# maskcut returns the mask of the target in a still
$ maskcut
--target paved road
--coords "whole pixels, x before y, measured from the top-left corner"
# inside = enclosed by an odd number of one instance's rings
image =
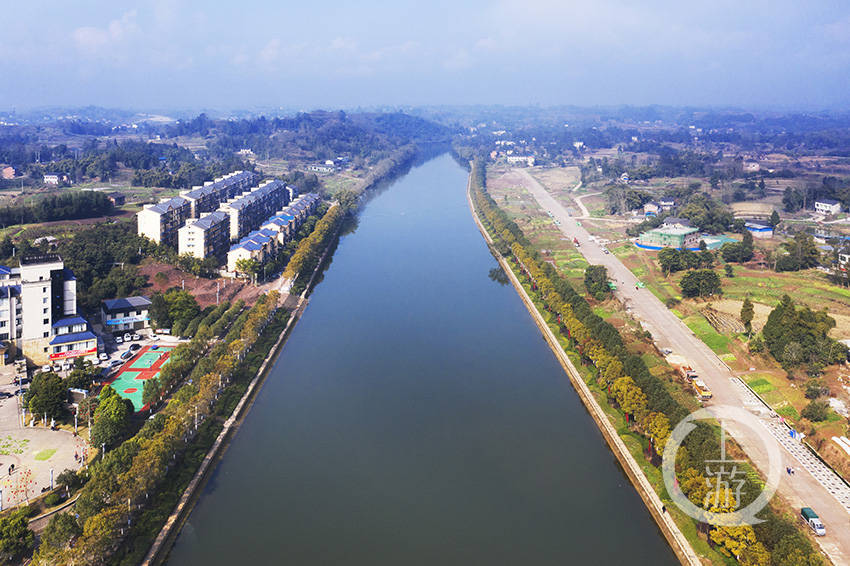
[[[616,294],[646,330],[650,331],[657,343],[685,357],[715,394],[711,404],[747,407],[746,398],[742,396],[742,386],[727,366],[677,317],[647,289],[638,289],[636,277],[612,254],[606,254],[577,220],[569,215],[565,207],[525,170],[515,169],[508,174],[528,189],[542,208],[550,213],[559,223],[559,229],[570,238],[576,237],[580,244],[579,250],[591,264],[603,264],[618,287]],[[821,517],[827,529],[827,536],[816,539],[835,564],[850,564],[850,537],[846,534],[850,521],[850,491],[833,472],[818,462],[804,459],[802,446],[795,442],[797,450],[791,451],[785,439],[783,425],[762,406],[756,410],[771,435],[761,436],[739,427],[729,427],[729,431],[761,471],[767,475],[768,465],[767,451],[762,441],[780,436],[784,466],[793,466],[797,471],[794,476],[788,476],[783,472],[778,492],[796,509],[805,506],[813,507]]]

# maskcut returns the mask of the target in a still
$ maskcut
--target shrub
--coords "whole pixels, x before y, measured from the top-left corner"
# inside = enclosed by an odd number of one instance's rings
[[[813,422],[818,422],[825,421],[828,417],[829,404],[825,401],[813,400],[801,411],[801,416]]]

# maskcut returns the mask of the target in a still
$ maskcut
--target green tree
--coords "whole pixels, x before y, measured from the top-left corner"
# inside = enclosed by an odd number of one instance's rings
[[[150,318],[156,327],[161,328],[171,328],[172,320],[169,313],[169,305],[162,293],[156,291],[151,298],[151,305],[149,311]]]
[[[38,415],[45,415],[49,418],[60,418],[64,413],[64,403],[67,397],[67,388],[60,377],[52,372],[38,374],[34,377],[25,399],[28,410],[32,413]]]
[[[597,300],[604,300],[610,295],[611,291],[608,282],[607,268],[600,265],[590,265],[585,269],[584,284],[589,294]]]
[[[0,517],[0,553],[11,559],[22,555],[32,550],[34,546],[35,536],[28,526],[28,520],[25,508]]]
[[[336,192],[335,198],[344,211],[348,212],[357,208],[359,198],[359,194],[349,189],[344,189]]]
[[[144,382],[142,399],[144,405],[153,405],[158,401],[161,390],[161,385],[156,377],[152,377]]]
[[[829,404],[827,401],[819,400],[812,400],[800,413],[802,417],[814,422],[821,422],[827,420],[829,413]]]
[[[673,248],[663,248],[658,253],[658,262],[665,276],[673,272],[680,271],[683,267],[679,252],[679,251]]]
[[[780,224],[781,220],[779,213],[775,210],[774,209],[769,219],[769,223],[772,228],[775,228]]]
[[[728,263],[724,265],[724,272],[726,277],[729,278],[733,278],[734,276],[734,271],[732,265]]]
[[[680,282],[682,293],[684,297],[708,296],[717,295],[722,293],[722,287],[720,279],[715,271],[708,269],[690,271],[683,276]]]
[[[261,268],[260,262],[252,258],[243,258],[236,261],[235,267],[237,272],[245,274],[254,279]]]
[[[132,403],[127,399],[122,399],[111,386],[106,386],[101,392],[97,409],[96,408],[91,432],[92,442],[96,447],[102,444],[111,446],[121,439],[128,429],[133,411]]]
[[[69,513],[58,513],[52,517],[42,534],[41,542],[57,549],[65,548],[73,538],[82,534],[82,529],[74,516]]]
[[[748,334],[752,332],[752,321],[754,317],[754,306],[752,302],[749,297],[745,297],[741,308],[740,315],[741,320],[744,325],[746,330]]]

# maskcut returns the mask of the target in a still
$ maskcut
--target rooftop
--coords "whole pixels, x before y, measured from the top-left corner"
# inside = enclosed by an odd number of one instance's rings
[[[229,219],[229,216],[224,211],[215,211],[192,222],[187,224],[187,226],[194,226],[206,231],[211,228],[216,224]]]
[[[816,199],[816,203],[824,204],[832,206],[832,205],[841,204],[840,201],[834,199],[824,198],[822,199]]]
[[[20,263],[23,266],[62,262],[62,258],[57,254],[44,254],[40,255],[21,256]]]
[[[72,333],[57,335],[52,338],[49,343],[51,345],[55,345],[78,342],[96,339],[96,337],[94,333],[90,331],[83,331],[85,332]]]
[[[56,328],[68,326],[81,325],[79,324],[87,325],[88,323],[86,319],[78,315],[75,316],[64,318],[57,321],[52,324],[52,328]]]
[[[181,193],[184,197],[195,199],[224,190],[229,187],[244,180],[253,180],[254,173],[247,171],[237,171],[216,179],[201,186],[193,187],[191,190]]]
[[[663,225],[659,227],[648,231],[650,232],[659,234],[674,235],[685,235],[697,232],[697,228],[678,226],[667,225]]]
[[[188,205],[190,202],[183,198],[178,196],[161,202],[151,206],[146,209],[161,214],[166,213],[174,209]]]
[[[120,312],[132,309],[146,308],[150,306],[151,302],[149,298],[144,296],[131,296],[131,297],[103,300],[103,308],[107,313]]]

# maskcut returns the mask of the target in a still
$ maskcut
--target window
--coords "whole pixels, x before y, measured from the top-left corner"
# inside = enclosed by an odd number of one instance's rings
[[[43,293],[47,293],[48,288],[47,287],[43,287]]]
[[[140,310],[138,310],[134,313],[137,315],[141,315],[142,313],[142,311]]]
[[[44,332],[43,335],[44,339],[45,338],[49,337],[49,332]]]
[[[43,319],[43,324],[49,324],[49,318],[45,319]]]
[[[43,314],[47,314],[48,312],[48,308],[44,307],[46,308],[43,308]]]
[[[46,304],[48,302],[48,298],[46,297],[45,296],[42,300],[43,304]]]
[[[7,323],[8,322],[4,320],[0,320],[0,328],[6,327]]]

